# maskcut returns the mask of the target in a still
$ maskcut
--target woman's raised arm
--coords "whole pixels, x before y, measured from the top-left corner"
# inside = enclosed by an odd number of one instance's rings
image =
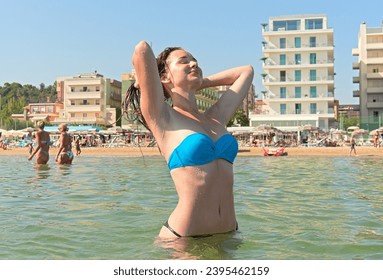
[[[148,43],[144,41],[142,41],[136,45],[132,59],[132,60],[136,74],[136,85],[138,84],[141,93],[140,102],[141,111],[148,125],[152,129],[154,124],[158,123],[158,118],[164,117],[163,116],[165,104],[163,90],[160,78],[158,71],[156,59],[152,50]]]
[[[227,123],[235,112],[246,96],[251,85],[253,79],[254,71],[252,66],[248,65],[234,68],[223,71],[205,78],[204,79],[201,88],[213,87],[218,86],[230,86],[228,90],[223,94],[216,104],[211,107],[208,112],[215,115],[225,124]]]

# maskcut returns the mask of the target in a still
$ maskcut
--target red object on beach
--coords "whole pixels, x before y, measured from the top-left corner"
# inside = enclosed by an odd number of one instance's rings
[[[287,154],[288,153],[284,151],[285,149],[284,147],[272,149],[268,149],[264,147],[263,146],[264,156],[286,156]]]

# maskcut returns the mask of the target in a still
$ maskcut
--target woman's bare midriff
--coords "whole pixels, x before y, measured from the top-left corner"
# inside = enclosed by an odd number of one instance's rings
[[[171,175],[175,184],[179,199],[178,203],[168,220],[169,226],[182,236],[194,236],[229,232],[235,230],[236,226],[236,220],[234,207],[233,188],[233,168],[232,164],[222,159],[218,159],[210,163],[199,166],[190,166],[178,168],[171,171]],[[165,238],[173,238],[176,236],[168,229],[164,226],[160,232],[159,236]]]

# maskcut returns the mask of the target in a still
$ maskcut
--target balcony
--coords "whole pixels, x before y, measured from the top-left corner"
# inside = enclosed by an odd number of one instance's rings
[[[66,111],[69,113],[84,112],[100,112],[101,110],[101,109],[100,105],[70,105],[72,106],[67,106]]]
[[[378,93],[382,93],[383,95],[383,87],[368,87],[367,90],[367,94],[371,94],[371,93],[375,94]]]
[[[77,91],[79,92],[67,92],[66,94],[66,98],[71,100],[76,99],[100,99],[101,97],[101,92],[99,91],[93,91],[81,92]]]
[[[354,90],[353,93],[353,97],[358,97],[359,99],[360,95],[360,91],[358,90]]]
[[[316,80],[312,80],[309,78],[302,79],[299,81],[295,81],[295,79],[291,77],[288,77],[284,79],[271,78],[267,81],[263,82],[264,86],[274,86],[295,85],[329,85],[334,84],[334,77],[332,76],[320,76],[316,77]]]
[[[370,109],[378,109],[383,108],[383,102],[367,102],[367,108]]]
[[[382,79],[383,77],[383,72],[376,72],[372,73],[367,73],[367,79]]]
[[[376,43],[368,43],[367,46],[367,50],[383,50],[383,42],[380,42]]]
[[[353,83],[360,83],[360,77],[358,76],[354,76],[353,79]]]
[[[334,48],[333,44],[327,43],[328,44],[324,43],[322,44],[317,44],[313,46],[311,46],[308,44],[301,44],[303,45],[299,48],[298,48],[294,46],[286,46],[286,48],[280,48],[276,46],[272,45],[268,48],[263,49],[263,52],[265,55],[273,53],[292,53],[301,52],[299,53],[308,52],[313,52],[313,50],[318,51],[329,51],[333,54]]]
[[[357,48],[353,48],[352,51],[352,55],[355,56],[359,56],[359,49]]]
[[[327,68],[334,67],[334,61],[333,59],[323,60],[319,60],[315,63],[312,64],[308,63],[296,63],[293,61],[289,61],[285,64],[278,64],[273,61],[272,62],[269,58],[269,64],[264,64],[263,67],[265,70],[270,69],[270,70],[275,69],[291,69],[318,68]]]
[[[383,64],[383,57],[370,57],[366,59],[366,63],[369,64]]]
[[[352,69],[355,70],[359,70],[360,69],[359,62],[353,62],[352,65]]]

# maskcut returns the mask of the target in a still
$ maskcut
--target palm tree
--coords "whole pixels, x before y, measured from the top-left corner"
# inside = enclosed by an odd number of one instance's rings
[[[269,25],[266,23],[261,23],[262,29],[264,31],[266,31],[266,27]]]
[[[264,82],[267,75],[266,73],[262,73],[261,75],[263,79]]]

